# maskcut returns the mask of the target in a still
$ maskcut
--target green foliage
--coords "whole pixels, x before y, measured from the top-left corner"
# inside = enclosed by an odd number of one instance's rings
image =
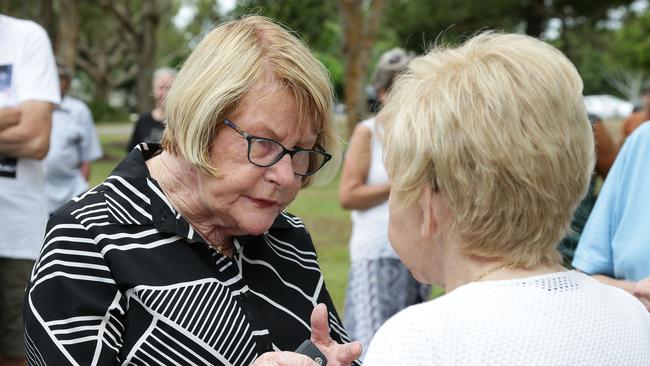
[[[650,34],[650,11],[646,11],[641,14],[631,16],[619,30],[615,34],[613,45],[615,52],[620,63],[631,70],[641,70],[646,72],[650,72],[650,37],[647,36]]]
[[[107,103],[103,101],[99,100],[93,100],[88,103],[88,105],[93,115],[94,120],[97,122],[106,122],[127,121],[129,116],[127,112],[122,108],[116,108],[111,106]]]
[[[596,94],[609,94],[620,95],[620,93],[610,86],[606,81],[606,77],[612,74],[615,65],[607,55],[611,52],[608,46],[612,44],[612,36],[611,32],[603,29],[597,29],[592,23],[586,23],[564,31],[559,38],[549,42],[559,49],[573,62],[583,79],[585,95]]]
[[[281,1],[275,0],[239,0],[233,12],[238,15],[249,14],[260,14],[274,19],[287,26],[294,31],[308,44],[313,48],[317,50],[321,50],[328,49],[331,45],[331,38],[327,31],[323,32],[324,28],[323,25],[330,21],[338,22],[338,10],[336,1],[332,0],[285,0]]]
[[[447,0],[439,1],[417,0],[388,1],[384,16],[383,27],[394,30],[398,39],[401,40],[401,46],[417,53],[422,53],[438,40],[443,40],[452,42],[464,37],[470,36],[474,33],[482,29],[513,30],[521,19],[514,14],[516,0],[497,0],[473,1],[469,0],[455,1]]]

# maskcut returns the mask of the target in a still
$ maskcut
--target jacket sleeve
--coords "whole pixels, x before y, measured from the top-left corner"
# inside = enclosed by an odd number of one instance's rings
[[[119,351],[122,345],[124,326],[125,300],[112,277],[110,269],[85,226],[72,217],[68,212],[62,211],[53,217],[48,224],[41,254],[33,270],[26,292],[23,311],[25,326],[25,340],[26,352],[29,365],[119,365]]]

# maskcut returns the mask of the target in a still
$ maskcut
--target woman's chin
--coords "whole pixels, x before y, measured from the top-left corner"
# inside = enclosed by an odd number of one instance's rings
[[[276,216],[272,218],[268,217],[253,219],[246,223],[242,228],[246,235],[251,235],[256,236],[261,235],[267,232],[270,228],[275,220]]]

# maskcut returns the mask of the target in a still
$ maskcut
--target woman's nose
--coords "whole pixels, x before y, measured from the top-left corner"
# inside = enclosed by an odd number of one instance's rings
[[[280,186],[287,186],[294,183],[298,177],[294,174],[292,162],[290,154],[285,154],[281,159],[272,166],[268,168],[267,172],[267,176],[270,181]]]

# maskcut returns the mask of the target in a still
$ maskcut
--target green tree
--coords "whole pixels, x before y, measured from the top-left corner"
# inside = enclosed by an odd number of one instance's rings
[[[442,0],[438,1],[420,0],[396,0],[388,3],[384,20],[384,26],[395,30],[404,47],[420,53],[437,40],[454,41],[470,36],[476,32],[485,29],[491,29],[509,31],[521,31],[533,36],[540,37],[547,29],[551,19],[561,20],[563,30],[581,26],[586,23],[594,25],[606,19],[611,9],[631,4],[631,0],[487,0],[479,2],[470,0]]]
[[[341,48],[343,36],[340,21],[340,14],[335,0],[287,0],[283,1],[275,0],[238,0],[230,16],[241,16],[251,14],[257,14],[269,17],[286,26],[293,31],[313,50],[314,54],[325,66],[330,72],[337,95],[342,95],[344,84],[344,72],[345,68]]]
[[[650,11],[646,11],[640,14],[631,16],[625,21],[623,26],[615,33],[615,38],[613,43],[616,57],[621,64],[632,70],[640,70],[646,72],[650,72],[650,37],[647,36],[650,34]]]
[[[328,22],[337,22],[339,17],[336,2],[331,0],[238,0],[233,13],[237,15],[254,14],[260,14],[275,19],[297,33],[303,41],[316,50],[323,50],[328,49],[331,44],[330,34],[324,31],[323,25]]]

